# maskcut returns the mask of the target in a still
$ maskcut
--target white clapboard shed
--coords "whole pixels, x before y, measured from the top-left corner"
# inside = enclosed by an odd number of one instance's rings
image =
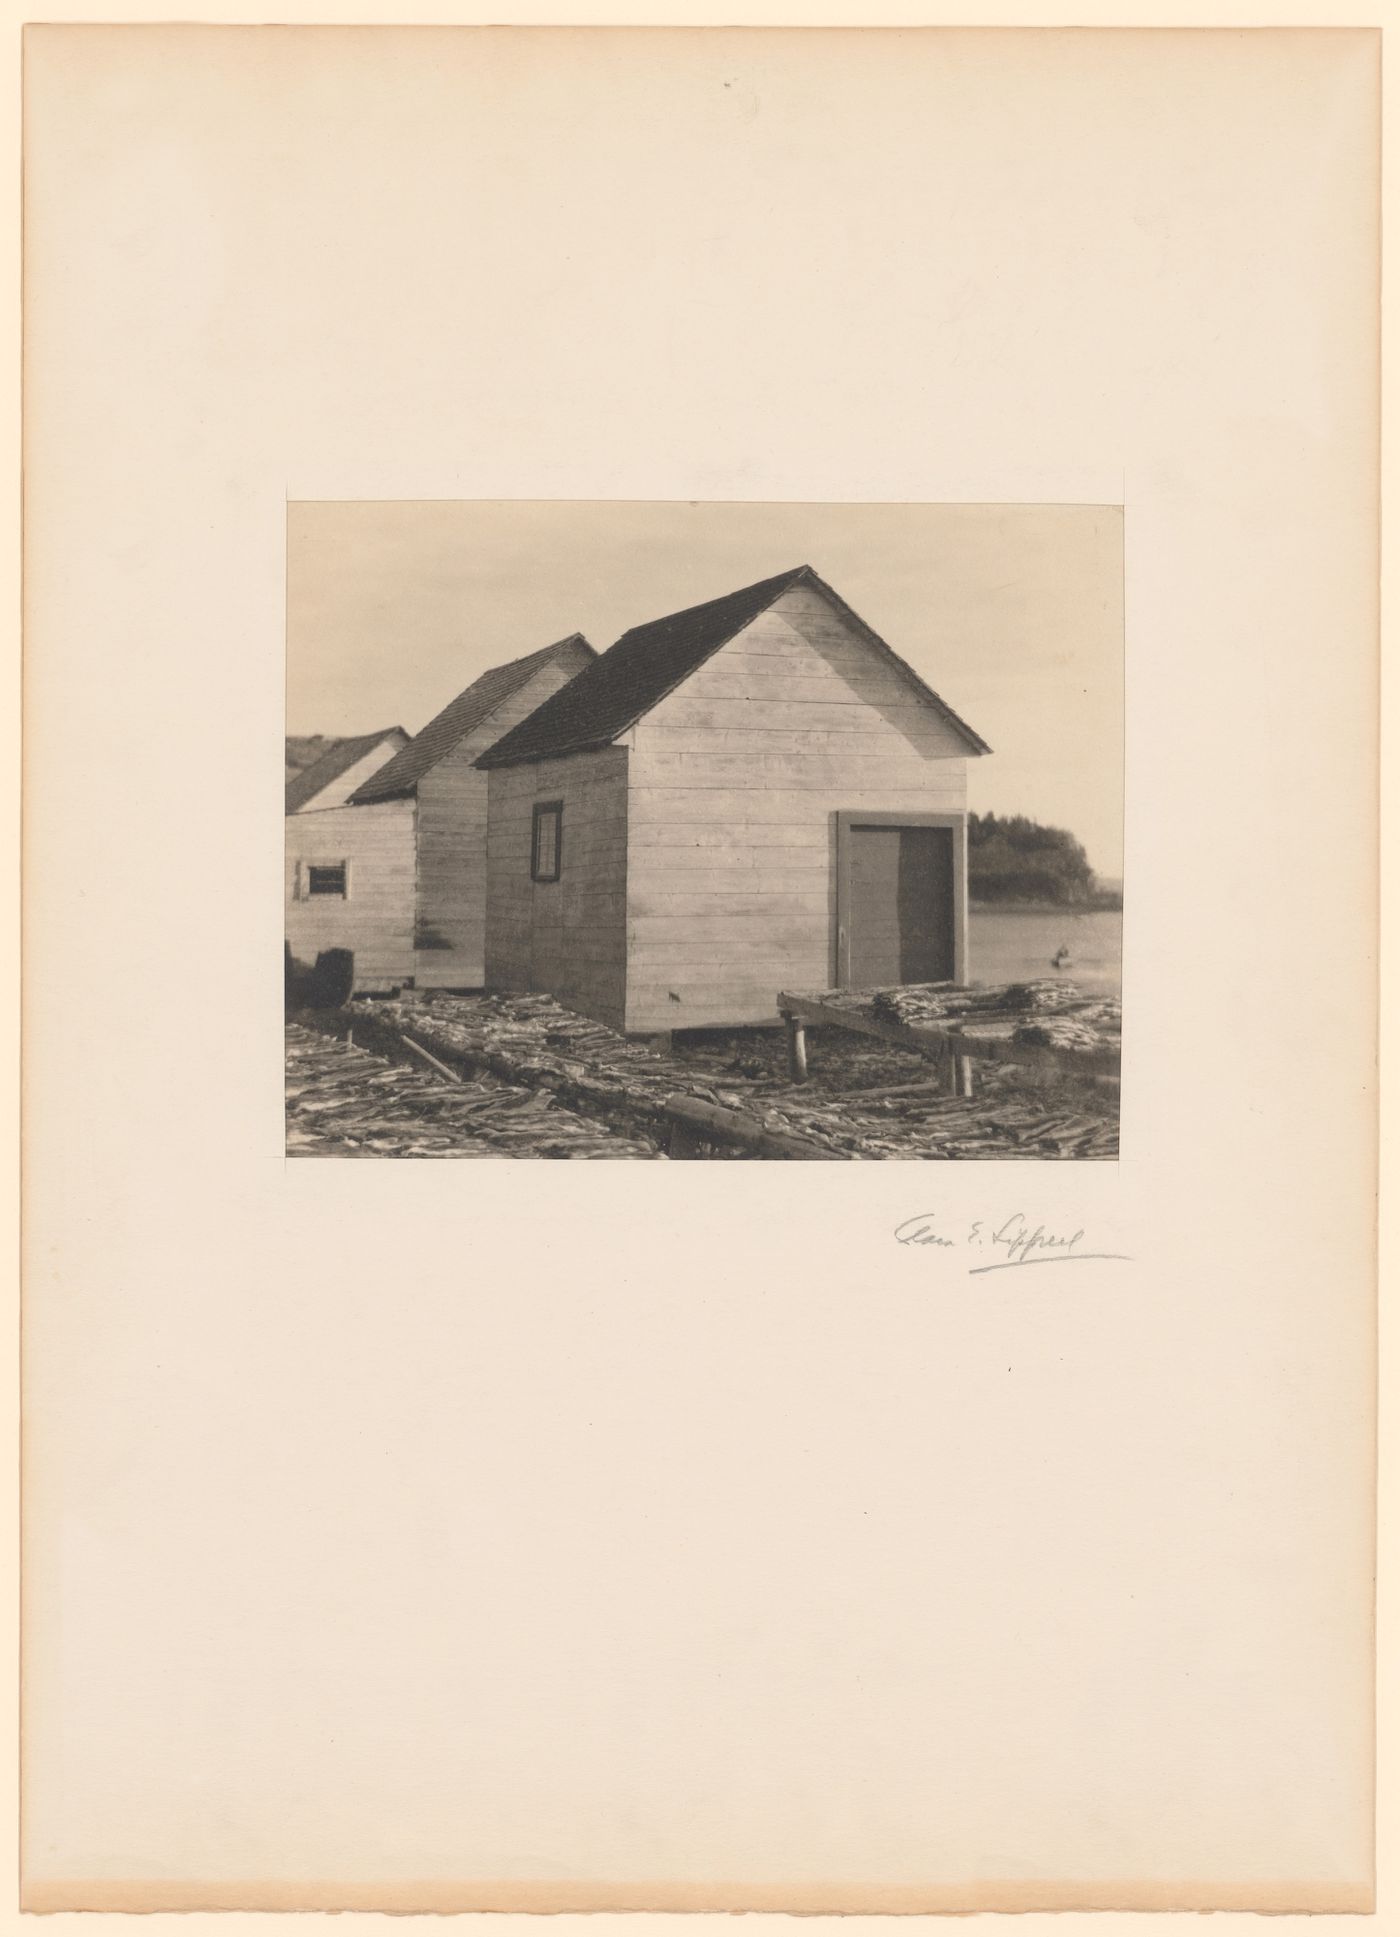
[[[484,974],[487,778],[474,764],[478,755],[597,657],[577,633],[530,655],[487,671],[410,740],[404,734],[388,756],[359,774],[350,790],[335,783],[307,797],[314,770],[289,784],[286,829],[286,934],[294,961],[307,965],[332,947],[352,951],[356,990],[379,991],[401,987],[480,988]]]
[[[371,734],[328,741],[324,752],[306,766],[288,775],[284,808],[287,814],[328,809],[345,805],[357,789],[408,744],[409,736],[402,727],[397,726]]]
[[[549,991],[569,1006],[634,1034],[662,1034],[678,1028],[774,1022],[779,991],[966,978],[966,764],[988,745],[807,565],[633,630],[477,760],[489,776],[486,986],[503,991]]]

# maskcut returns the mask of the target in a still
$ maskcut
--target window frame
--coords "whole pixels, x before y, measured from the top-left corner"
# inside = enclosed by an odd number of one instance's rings
[[[530,855],[530,877],[532,882],[545,885],[557,883],[561,879],[562,865],[562,840],[564,801],[560,799],[534,802],[532,812]],[[541,829],[547,817],[552,816],[555,822],[553,868],[551,872],[542,871],[540,864],[540,850]]]
[[[302,899],[340,899],[348,902],[351,892],[351,863],[348,858],[332,860],[328,859],[311,860],[307,858],[302,863],[303,876]],[[337,889],[321,889],[313,886],[313,873],[324,870],[339,870],[341,875],[341,886]]]

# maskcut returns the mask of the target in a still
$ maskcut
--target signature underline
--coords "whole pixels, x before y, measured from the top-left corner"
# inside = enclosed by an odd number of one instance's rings
[[[1057,1255],[1035,1258],[1012,1259],[969,1269],[968,1275],[980,1275],[984,1273],[1013,1268],[1019,1269],[1027,1266],[1056,1262],[1065,1262],[1107,1260],[1132,1261],[1128,1254],[1099,1253],[1065,1253]]]

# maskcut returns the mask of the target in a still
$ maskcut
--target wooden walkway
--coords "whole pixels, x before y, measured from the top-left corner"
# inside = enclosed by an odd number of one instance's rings
[[[834,1027],[908,1048],[945,1066],[950,1093],[971,1096],[974,1066],[978,1061],[1048,1069],[1115,1086],[1121,1078],[1121,1042],[1115,1029],[1079,1023],[1109,1007],[1102,998],[1083,996],[1069,984],[1056,990],[1053,1006],[1038,1009],[1030,998],[1018,1008],[1017,995],[1042,985],[1006,985],[964,988],[950,983],[908,988],[779,993],[777,1005],[787,1029],[792,1080],[805,1082],[808,1065],[807,1027]],[[1035,1035],[1051,1034],[1055,1023],[1081,1024],[1075,1033],[1097,1039],[1071,1045],[1034,1040]],[[899,1015],[900,1008],[931,1011],[927,1021]]]

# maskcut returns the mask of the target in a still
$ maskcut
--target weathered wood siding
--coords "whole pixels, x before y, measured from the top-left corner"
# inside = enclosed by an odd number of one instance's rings
[[[634,1032],[774,1020],[778,990],[828,987],[836,978],[836,813],[843,809],[953,813],[965,811],[967,749],[961,737],[809,586],[787,592],[633,729],[629,788],[626,1028]]]
[[[357,988],[381,989],[401,984],[413,976],[414,844],[415,802],[407,799],[362,806],[303,812],[286,817],[286,931],[295,959],[312,964],[319,952],[336,946],[353,950]],[[341,863],[349,863],[349,898],[323,896],[297,899],[297,865]]]
[[[489,772],[486,985],[494,990],[552,992],[569,1007],[620,1028],[625,1021],[628,752],[623,746]],[[536,802],[563,801],[560,880],[551,884],[531,880],[532,817]]]
[[[477,757],[589,663],[589,654],[580,647],[543,668],[422,777],[418,784],[416,986],[475,989],[485,982],[487,774],[473,768]]]
[[[387,735],[372,749],[303,804],[300,812],[323,811],[343,806],[360,786],[378,772],[397,751],[407,744],[408,736],[401,731]]]

